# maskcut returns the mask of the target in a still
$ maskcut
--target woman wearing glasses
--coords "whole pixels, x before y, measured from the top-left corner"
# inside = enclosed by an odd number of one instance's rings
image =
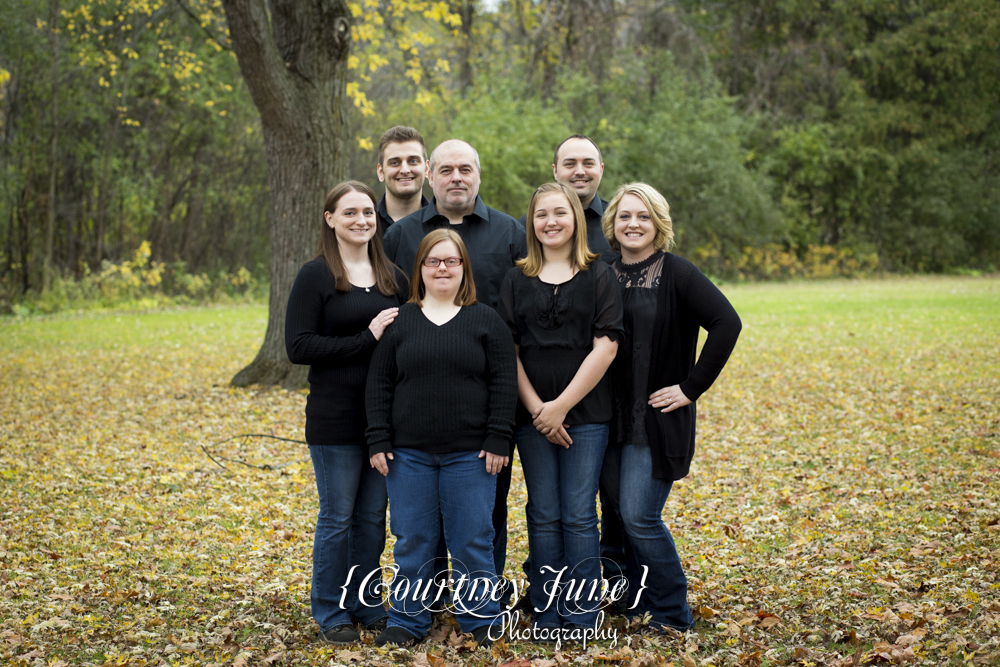
[[[540,186],[530,200],[527,217],[527,257],[507,273],[501,289],[498,311],[510,328],[518,347],[518,385],[520,402],[516,418],[516,439],[529,499],[526,511],[530,554],[529,593],[534,613],[535,639],[551,642],[562,629],[594,628],[601,600],[599,549],[596,504],[599,477],[612,414],[610,391],[604,376],[616,353],[622,330],[622,303],[612,270],[587,248],[585,217],[577,193],[564,184],[552,183]]]
[[[349,181],[336,186],[327,194],[317,257],[304,265],[296,278],[287,304],[285,337],[287,353],[293,364],[310,364],[305,433],[316,476],[320,508],[314,537],[311,611],[319,627],[321,640],[340,644],[360,641],[360,637],[352,622],[353,615],[365,630],[383,630],[386,616],[377,588],[373,585],[359,591],[357,586],[344,590],[352,566],[365,573],[377,569],[385,544],[386,487],[384,479],[369,468],[365,432],[364,392],[369,365],[376,343],[394,320],[408,290],[407,278],[386,258],[377,229],[374,192],[361,182]]]
[[[491,597],[498,582],[493,565],[492,518],[497,473],[507,464],[517,393],[517,375],[513,341],[507,328],[493,309],[476,301],[476,290],[466,248],[459,234],[449,229],[438,229],[426,235],[416,252],[409,299],[376,350],[369,374],[366,395],[370,465],[386,476],[397,572],[390,586],[388,628],[376,638],[376,644],[410,645],[424,638],[432,622],[430,607],[443,592],[435,583],[433,566],[441,520],[452,563],[455,593],[454,610],[459,626],[481,645],[491,644],[490,626],[500,612],[499,603]]]

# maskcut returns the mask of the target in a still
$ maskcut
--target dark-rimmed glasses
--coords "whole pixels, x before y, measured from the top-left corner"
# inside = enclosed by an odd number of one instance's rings
[[[442,259],[435,257],[425,257],[422,262],[423,265],[430,268],[437,268],[442,263],[449,268],[453,268],[462,265],[462,259],[459,257],[450,257]]]

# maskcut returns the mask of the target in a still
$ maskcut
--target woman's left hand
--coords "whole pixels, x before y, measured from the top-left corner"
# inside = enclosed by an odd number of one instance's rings
[[[497,455],[481,450],[478,458],[486,458],[486,469],[489,474],[494,475],[500,472],[503,468],[509,464],[509,457]]]
[[[387,460],[393,460],[393,455],[391,451],[387,453],[378,453],[370,457],[370,464],[372,468],[374,468],[384,476],[387,476],[388,470]]]
[[[655,408],[662,408],[661,412],[666,413],[687,405],[693,403],[684,394],[678,385],[673,385],[659,390],[650,395],[648,404]]]

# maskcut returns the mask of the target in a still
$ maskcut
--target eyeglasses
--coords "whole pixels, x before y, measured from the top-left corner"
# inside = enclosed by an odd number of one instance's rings
[[[422,262],[423,265],[430,268],[437,268],[442,263],[449,268],[453,268],[462,265],[462,259],[459,257],[450,257],[442,259],[435,257],[425,257]]]

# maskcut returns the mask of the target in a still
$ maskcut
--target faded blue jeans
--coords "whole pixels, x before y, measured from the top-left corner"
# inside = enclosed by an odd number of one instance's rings
[[[359,585],[366,575],[380,567],[380,558],[385,546],[385,523],[387,500],[386,482],[383,476],[370,466],[367,445],[349,446],[308,446],[315,473],[320,508],[314,537],[311,600],[312,615],[320,630],[325,632],[339,625],[352,624],[352,616],[365,626],[386,616],[377,584],[381,583],[381,577],[371,577],[369,586],[362,592]],[[353,566],[357,566],[348,585],[348,576]]]
[[[568,427],[567,432],[574,443],[568,448],[553,444],[532,425],[518,426],[516,435],[528,496],[526,512],[530,555],[529,590],[535,626],[550,628],[571,624],[590,627],[595,625],[602,597],[599,536],[596,497],[609,428],[607,424],[581,424]]]
[[[649,611],[653,627],[668,626],[683,632],[693,626],[693,618],[687,600],[687,583],[672,536],[662,519],[662,513],[672,487],[672,481],[652,478],[651,452],[647,445],[626,445],[621,447],[608,447],[604,460],[601,480],[606,492],[610,507],[604,509],[615,511],[620,517],[625,529],[627,544],[626,554],[628,558],[625,574],[628,582],[628,606],[632,608],[637,596],[639,603],[629,611],[629,615],[641,615]],[[642,566],[646,566],[645,588],[642,588]]]

